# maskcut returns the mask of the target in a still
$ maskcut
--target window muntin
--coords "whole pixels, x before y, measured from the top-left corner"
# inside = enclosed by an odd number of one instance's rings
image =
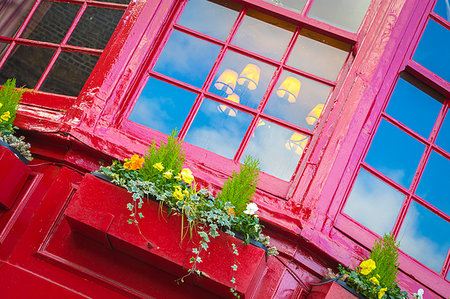
[[[438,15],[445,19],[446,21],[450,22],[450,15],[449,8],[450,8],[447,0],[437,0],[433,11]]]

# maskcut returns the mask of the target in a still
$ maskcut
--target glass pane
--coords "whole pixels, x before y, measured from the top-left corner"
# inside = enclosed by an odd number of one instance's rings
[[[150,78],[140,96],[129,118],[130,120],[159,131],[165,134],[169,134],[174,130],[180,131],[187,116],[195,100],[197,95],[193,93],[156,79]]]
[[[101,0],[101,2],[115,3],[122,4],[129,4],[130,2],[130,0]]]
[[[77,97],[92,71],[100,56],[79,53],[67,52],[62,52],[59,56],[40,90],[43,91],[67,95]]]
[[[370,149],[365,159],[367,163],[379,171],[404,187],[409,189],[411,183],[425,148],[425,146],[421,143],[395,126],[389,123],[383,119],[381,122],[370,147]]]
[[[442,104],[408,82],[400,78],[399,79],[387,106],[386,112],[427,139],[433,127],[442,106]]]
[[[87,8],[67,43],[70,45],[89,48],[104,49],[118,24],[125,10],[96,7],[87,7]]]
[[[211,1],[199,0],[190,0],[184,10],[182,15],[177,23],[196,31],[224,41],[227,37],[238,15],[238,13],[236,5],[226,4],[219,4]]]
[[[184,82],[201,88],[216,59],[220,51],[220,47],[216,45],[180,32],[175,30],[171,35],[156,64],[154,70],[160,73]]]
[[[430,19],[428,23],[417,47],[414,54],[413,59],[417,62],[444,79],[449,81],[450,77],[450,59],[448,59],[448,50],[450,47],[450,31],[436,22]]]
[[[397,238],[400,243],[400,249],[430,268],[439,273],[441,269],[450,246],[450,224],[427,209],[413,201],[409,208]]]
[[[287,64],[301,70],[320,77],[333,81],[336,79],[339,72],[347,57],[350,47],[347,45],[325,36],[305,29],[303,29],[296,42],[289,56]]]
[[[14,36],[28,14],[32,6],[35,2],[35,0],[24,0],[20,1],[1,1],[0,14],[0,36],[12,37]]]
[[[54,54],[55,50],[44,48],[20,45],[16,45],[12,52],[6,61],[5,65],[0,70],[0,84],[3,84],[8,78],[16,78],[16,85],[19,86],[29,88],[34,88]]]
[[[26,28],[20,38],[42,41],[57,43],[60,44],[71,25],[79,10],[82,5],[78,5],[60,2],[46,1],[42,1]]]
[[[0,42],[0,59],[2,59],[8,48],[10,44],[8,43],[6,43]]]
[[[289,10],[299,13],[303,10],[304,6],[305,5],[307,1],[305,0],[263,0],[277,6],[282,7]]]
[[[313,3],[311,8],[308,13],[308,16],[327,23],[336,27],[344,29],[356,33],[363,19],[370,4],[370,0],[336,0],[332,1],[326,0],[315,0]]]
[[[355,182],[350,195],[345,205],[343,212],[374,232],[380,235],[391,232],[404,200],[405,196],[398,191],[369,173],[365,170],[361,169]]]
[[[238,148],[251,121],[251,116],[243,112],[213,101],[209,99],[205,99],[202,104],[186,136],[185,141],[192,144],[216,153],[232,160]]]
[[[448,111],[443,123],[439,131],[438,136],[436,142],[436,144],[448,152],[450,152],[450,111]]]
[[[295,26],[289,24],[269,16],[254,11],[250,11],[243,19],[236,34],[233,39],[232,43],[242,48],[272,59],[280,61],[287,47],[295,29]]]
[[[239,103],[254,108],[256,108],[264,95],[276,68],[259,61],[237,53],[229,51],[222,62],[210,88],[209,91],[217,95],[227,98],[233,98]]]
[[[446,20],[450,22],[450,6],[448,0],[437,0],[436,4],[433,11],[442,17]]]
[[[261,170],[268,174],[272,175],[286,181],[290,180],[301,158],[309,140],[309,136],[299,133],[293,131],[277,125],[268,121],[261,119],[245,151],[244,155],[250,155],[259,159]]]
[[[270,97],[264,112],[293,124],[309,129],[313,129],[323,110],[325,102],[333,87],[331,87],[305,77],[291,73],[292,72],[283,71]]]
[[[432,151],[429,159],[419,183],[416,194],[448,215],[450,215],[450,189],[448,185],[450,181],[450,161],[436,152]]]

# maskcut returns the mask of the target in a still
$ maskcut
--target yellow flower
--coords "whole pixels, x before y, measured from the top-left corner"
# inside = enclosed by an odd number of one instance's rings
[[[3,113],[0,117],[3,121],[8,121],[8,120],[11,116],[9,111],[7,111]]]
[[[368,259],[368,260],[361,262],[360,266],[361,270],[361,272],[360,273],[364,275],[368,275],[370,272],[376,268],[375,262],[371,259]]]
[[[183,192],[184,196],[189,197],[189,192],[186,188]]]
[[[378,285],[379,285],[379,282],[377,278],[375,277],[373,277],[369,279],[373,284]]]
[[[178,189],[176,189],[173,194],[173,196],[179,200],[182,200],[184,197],[183,193]]]
[[[3,105],[4,104],[0,103],[0,110],[1,108]]]
[[[380,299],[384,296],[386,291],[387,291],[387,288],[381,288],[378,293],[378,299]]]
[[[230,215],[235,215],[235,212],[233,208],[231,207],[227,207],[227,214]]]
[[[157,163],[156,163],[152,166],[155,168],[159,171],[161,172],[164,168],[161,162]]]
[[[189,184],[194,180],[194,176],[192,174],[191,170],[187,168],[183,168],[181,172],[181,177],[185,183]]]
[[[132,156],[130,160],[129,159],[125,159],[125,162],[123,166],[126,169],[133,170],[141,169],[144,162],[144,158],[143,157],[141,158],[137,155],[136,154]]]
[[[172,178],[172,170],[170,170],[165,172],[164,171],[163,175],[165,178],[170,179]]]

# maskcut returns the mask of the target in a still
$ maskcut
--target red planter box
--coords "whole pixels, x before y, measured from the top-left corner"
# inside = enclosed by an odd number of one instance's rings
[[[146,241],[139,233],[137,226],[128,224],[129,214],[127,203],[131,202],[131,195],[124,189],[102,180],[88,173],[84,178],[65,212],[65,216],[72,229],[101,242],[110,247],[124,252],[162,270],[180,277],[186,274],[191,265],[188,260],[193,256],[192,249],[199,239],[195,231],[191,241],[188,233],[181,242],[180,238],[181,234],[182,218],[175,215],[167,216],[166,208],[153,201],[146,202],[141,211],[144,215],[139,226],[142,232],[153,245],[150,249]],[[206,274],[206,276],[191,275],[195,284],[222,296],[231,296],[230,289],[233,285],[230,281],[233,275],[231,267],[234,263],[234,256],[231,250],[231,243],[235,244],[239,252],[238,261],[238,270],[235,274],[237,290],[243,297],[251,297],[265,268],[265,250],[252,245],[245,245],[242,241],[222,232],[219,237],[211,238],[208,251],[201,253],[202,263],[198,264],[198,269]]]
[[[16,157],[14,153],[4,146],[0,145],[0,188],[1,192],[0,199],[0,206],[6,209],[10,209],[13,205],[18,195],[27,179],[31,171],[29,167],[23,162],[18,158]]]
[[[360,294],[356,295],[346,289],[335,281],[326,284],[313,286],[311,291],[307,298],[308,299],[337,299],[335,298],[343,299],[366,298]]]

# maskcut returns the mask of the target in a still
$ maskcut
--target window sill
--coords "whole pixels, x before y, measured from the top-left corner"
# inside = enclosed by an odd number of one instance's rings
[[[311,291],[307,298],[308,299],[330,299],[337,298],[344,299],[367,298],[360,294],[354,294],[345,288],[343,285],[346,283],[342,281],[334,281],[334,282],[313,286]]]

